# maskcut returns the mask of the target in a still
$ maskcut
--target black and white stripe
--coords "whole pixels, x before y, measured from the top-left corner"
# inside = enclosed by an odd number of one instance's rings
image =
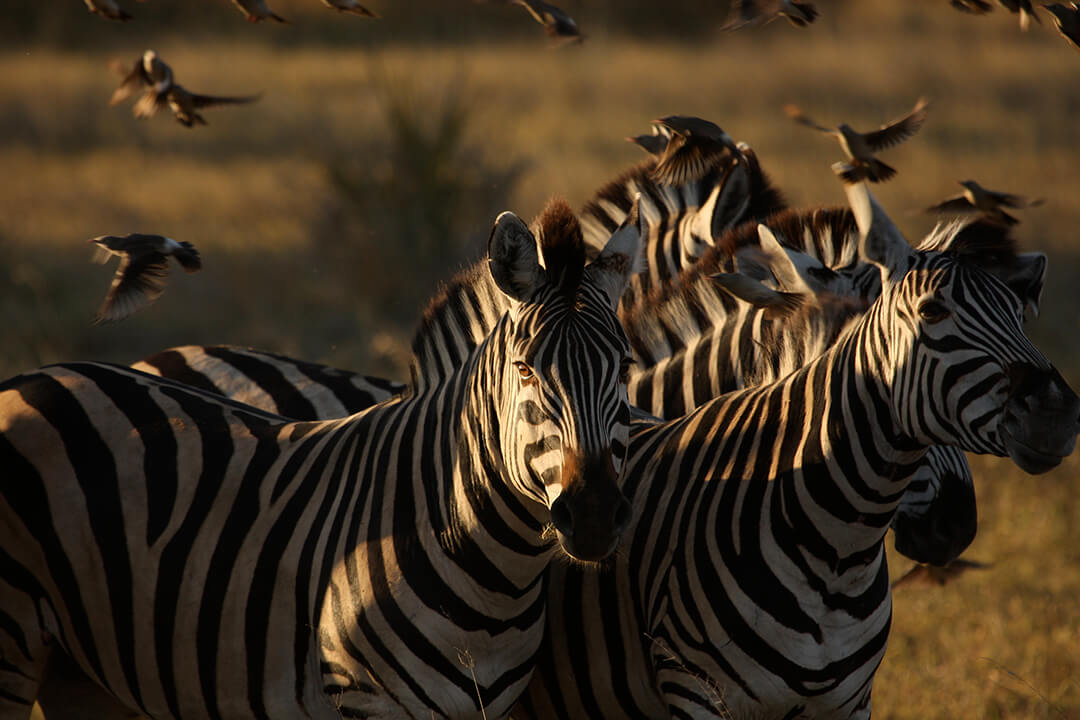
[[[551,521],[564,550],[594,560],[611,551],[629,511],[615,484],[629,432],[623,365],[630,349],[613,312],[640,241],[634,227],[614,237],[608,249],[586,268],[579,230],[562,205],[544,215],[543,267],[528,228],[509,212],[499,217],[490,244],[490,272],[511,305],[486,339],[447,376],[424,375],[404,394],[359,414],[332,421],[296,423],[189,387],[129,369],[92,362],[50,366],[0,383],[0,628],[0,717],[26,716],[50,651],[62,651],[127,707],[153,717],[244,718],[269,717],[476,717],[481,708],[501,716],[523,689],[533,666],[544,623],[543,573],[555,549],[546,527]],[[425,331],[462,307],[450,304],[429,311],[415,345],[422,349],[441,341]]]
[[[623,482],[635,508],[626,550],[599,568],[558,564],[549,570],[549,630],[540,666],[515,717],[572,718],[869,717],[872,681],[887,642],[892,607],[882,539],[915,467],[931,444],[954,444],[973,452],[1009,455],[1026,471],[1045,472],[1073,450],[1079,400],[1023,333],[1021,291],[1039,283],[1045,264],[1020,262],[997,278],[955,253],[911,250],[871,200],[863,185],[849,190],[864,237],[863,256],[875,262],[886,280],[880,298],[825,354],[777,383],[724,395],[673,422],[635,427]],[[583,606],[581,596],[598,600]]]

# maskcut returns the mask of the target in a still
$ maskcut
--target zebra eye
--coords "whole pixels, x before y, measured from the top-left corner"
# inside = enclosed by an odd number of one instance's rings
[[[524,380],[529,380],[533,378],[534,374],[532,368],[524,362],[517,361],[513,363],[518,372],[521,379]]]
[[[624,384],[629,383],[630,371],[631,367],[635,364],[635,360],[631,358],[627,358],[623,360],[620,368],[619,381]]]
[[[944,319],[951,313],[945,305],[938,301],[934,300],[928,300],[919,306],[918,312],[921,318],[926,321],[931,323],[935,323]]]

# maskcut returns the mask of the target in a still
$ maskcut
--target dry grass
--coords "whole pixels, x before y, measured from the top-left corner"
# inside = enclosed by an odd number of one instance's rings
[[[531,217],[554,192],[577,204],[641,154],[621,137],[645,130],[649,119],[674,112],[707,116],[752,145],[794,204],[841,203],[844,195],[827,167],[839,154],[831,141],[792,125],[779,110],[794,101],[821,122],[870,127],[905,112],[921,94],[933,100],[930,120],[919,136],[886,156],[901,172],[878,196],[911,237],[926,231],[933,221],[910,212],[956,191],[959,178],[1047,198],[1046,206],[1025,212],[1018,234],[1026,247],[1052,253],[1043,315],[1031,332],[1075,384],[1080,384],[1074,229],[1080,224],[1080,205],[1072,201],[1080,180],[1076,122],[1080,101],[1076,54],[1045,26],[1023,36],[1001,9],[985,18],[962,17],[943,2],[864,1],[829,12],[811,32],[797,33],[779,22],[761,31],[685,42],[626,37],[603,21],[617,9],[576,7],[590,40],[584,47],[553,53],[536,34],[502,43],[373,44],[374,25],[357,26],[355,43],[285,43],[287,29],[249,26],[221,11],[219,35],[171,34],[151,24],[104,30],[76,50],[16,43],[0,55],[0,317],[4,330],[0,375],[62,359],[95,358],[129,362],[172,344],[215,342],[248,344],[347,367],[402,376],[400,349],[418,307],[434,288],[431,278],[413,279],[417,258],[446,275],[481,246],[494,213],[506,207]],[[1080,511],[1072,484],[1076,459],[1048,476],[1030,479],[1004,461],[977,461],[982,530],[970,555],[996,565],[942,589],[898,592],[892,642],[875,689],[876,716],[888,718],[1080,718]],[[176,273],[159,304],[117,327],[89,327],[111,272],[88,263],[87,237],[137,230],[159,232],[197,244],[207,268],[193,277]],[[148,42],[144,33],[189,88],[210,93],[266,92],[256,106],[208,110],[209,127],[188,131],[165,118],[136,123],[127,108],[106,107],[116,80],[104,67],[107,57],[134,58]],[[388,108],[395,104],[432,133],[458,100],[463,109],[461,131],[440,166],[403,171]],[[282,14],[316,18],[305,3],[280,0]],[[462,221],[446,224],[440,198]],[[407,23],[390,24],[386,33],[407,33]],[[894,577],[908,565],[894,557]]]

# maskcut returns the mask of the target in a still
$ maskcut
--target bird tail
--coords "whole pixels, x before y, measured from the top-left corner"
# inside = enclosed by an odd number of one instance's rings
[[[889,180],[896,174],[896,170],[892,167],[877,159],[873,159],[865,165],[865,177],[872,182],[883,182]]]
[[[184,269],[188,272],[194,272],[202,268],[200,253],[190,242],[184,241],[179,241],[181,249],[173,251],[173,255]]]
[[[833,172],[840,177],[845,184],[852,185],[859,183],[866,177],[865,166],[861,165],[854,165],[843,162],[837,162],[832,165]]]

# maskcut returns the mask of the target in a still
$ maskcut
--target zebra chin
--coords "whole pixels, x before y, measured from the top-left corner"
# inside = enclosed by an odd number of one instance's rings
[[[1080,414],[1080,400],[1054,367],[1046,369],[1019,363],[1009,367],[1010,393],[999,431],[1006,453],[1019,468],[1030,474],[1044,473],[1054,468],[1070,455],[1075,447],[1077,432],[1077,419]]]

